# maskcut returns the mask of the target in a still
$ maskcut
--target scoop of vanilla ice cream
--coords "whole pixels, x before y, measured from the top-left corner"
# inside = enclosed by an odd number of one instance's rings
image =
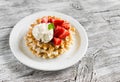
[[[49,30],[48,27],[49,23],[45,24],[47,23],[42,23],[38,25],[37,25],[33,28],[32,33],[36,40],[43,41],[41,42],[47,43],[52,40],[53,36],[53,29]]]

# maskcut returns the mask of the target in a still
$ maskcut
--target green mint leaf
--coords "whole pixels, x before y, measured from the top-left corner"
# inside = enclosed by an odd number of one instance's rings
[[[52,23],[51,22],[48,26],[48,28],[49,30],[54,29],[54,24]]]

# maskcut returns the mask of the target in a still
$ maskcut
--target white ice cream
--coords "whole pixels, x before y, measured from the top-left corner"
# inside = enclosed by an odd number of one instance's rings
[[[40,24],[36,26],[33,28],[32,33],[36,40],[42,41],[42,42],[46,43],[52,40],[53,36],[53,29],[49,30],[48,27],[49,22],[48,24],[44,23],[43,23],[41,24]]]

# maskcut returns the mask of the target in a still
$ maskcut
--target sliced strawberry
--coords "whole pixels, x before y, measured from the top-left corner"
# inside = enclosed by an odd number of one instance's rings
[[[62,25],[64,21],[65,20],[55,19],[54,21],[54,25],[57,26],[58,25]]]
[[[61,25],[66,29],[69,30],[70,26],[71,25],[67,22],[65,22]]]
[[[59,37],[64,31],[65,29],[64,28],[60,26],[56,26],[55,30],[54,31],[54,35],[55,37]]]
[[[51,17],[49,17],[48,22],[53,23],[54,23],[55,18]]]
[[[60,45],[61,43],[61,39],[59,38],[54,37],[53,39],[54,45]]]
[[[68,30],[67,32],[66,28],[63,33],[58,37],[61,39],[67,38],[65,37],[68,36],[70,34]]]
[[[48,23],[48,17],[46,16],[41,19],[41,23]]]

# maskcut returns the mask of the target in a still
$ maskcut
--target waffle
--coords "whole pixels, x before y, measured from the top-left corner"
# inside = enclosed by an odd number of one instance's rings
[[[75,30],[74,27],[70,27],[69,31],[70,29],[70,35],[68,36],[63,40],[62,39],[61,45],[59,45],[57,46],[52,43],[53,42],[44,43],[37,40],[36,40],[32,34],[32,31],[35,25],[38,25],[40,23],[40,19],[37,19],[36,22],[35,22],[32,24],[31,25],[29,28],[29,29],[26,35],[25,36],[25,41],[26,45],[29,49],[35,56],[44,58],[45,59],[49,58],[53,58],[57,57],[62,54],[67,50],[68,50],[73,41],[72,38],[72,34]]]

